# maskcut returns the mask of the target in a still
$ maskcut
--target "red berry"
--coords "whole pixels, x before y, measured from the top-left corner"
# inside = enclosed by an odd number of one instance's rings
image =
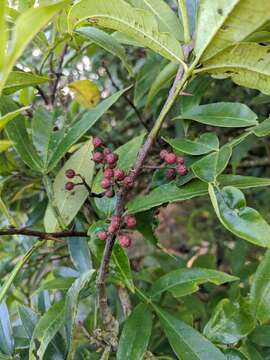
[[[105,241],[107,238],[107,233],[104,231],[100,231],[98,234],[98,238],[103,241]]]
[[[120,227],[121,217],[116,215],[113,215],[111,219],[111,224],[113,224],[117,226],[118,229]]]
[[[120,245],[124,248],[129,248],[131,246],[131,242],[132,242],[130,237],[127,235],[121,235],[119,238]]]
[[[101,181],[101,187],[104,189],[108,189],[112,184],[110,180],[105,178]]]
[[[174,180],[176,176],[176,173],[174,169],[168,169],[166,173],[166,178],[169,180]]]
[[[100,163],[103,161],[104,157],[102,153],[100,152],[96,152],[93,154],[93,158],[92,158],[95,162]]]
[[[177,156],[173,153],[168,153],[165,157],[165,162],[170,165],[174,164],[176,162],[177,158]]]
[[[72,191],[74,189],[75,185],[73,182],[67,182],[65,185],[65,189],[68,191]]]
[[[160,151],[160,158],[163,160],[165,160],[165,158],[168,153],[168,151],[164,149]]]
[[[98,137],[94,137],[92,141],[93,144],[95,148],[100,147],[102,144],[103,146],[103,142],[102,139]]]
[[[109,154],[105,156],[105,159],[108,164],[114,164],[116,163],[118,159],[118,155],[114,153],[109,153]]]
[[[130,175],[129,175],[125,177],[123,181],[123,183],[124,187],[128,188],[132,188],[134,185],[134,177]]]
[[[114,169],[117,165],[117,161],[116,163],[108,164],[108,166],[110,169]]]
[[[67,171],[66,169],[65,176],[70,179],[71,179],[75,177],[76,176],[76,172],[72,169],[68,169]]]
[[[108,155],[108,154],[112,153],[112,150],[108,148],[105,148],[103,151],[104,156]]]
[[[124,171],[120,169],[116,169],[114,172],[114,176],[117,181],[122,181],[125,177],[125,173]]]
[[[108,190],[104,193],[104,197],[105,196],[108,198],[112,198],[114,196],[114,192],[112,190]]]
[[[188,171],[187,170],[186,166],[184,165],[179,164],[178,166],[177,164],[176,170],[177,174],[181,176],[182,176],[186,175]]]
[[[114,173],[113,169],[107,168],[104,170],[104,174],[103,174],[105,178],[110,179],[114,177]]]
[[[177,156],[177,161],[176,159],[177,164],[179,164],[183,165],[185,163],[185,159],[183,157],[179,156]]]
[[[109,234],[113,234],[117,231],[119,227],[115,224],[111,223],[108,228],[108,230]]]
[[[132,228],[136,227],[137,223],[136,218],[134,216],[130,215],[128,215],[125,219],[126,225],[127,223],[128,228]]]

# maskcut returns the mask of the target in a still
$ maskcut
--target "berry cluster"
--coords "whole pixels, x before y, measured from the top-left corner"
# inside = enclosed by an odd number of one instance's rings
[[[113,215],[112,217],[109,225],[107,231],[103,230],[99,231],[98,236],[99,240],[105,241],[109,235],[117,235],[118,240],[120,244],[123,248],[129,248],[131,245],[131,237],[127,234],[129,233],[124,233],[119,231],[121,227],[121,229],[125,226],[129,229],[133,229],[137,226],[137,222],[135,217],[131,215],[127,215],[124,219],[124,224],[121,224],[121,220],[122,220],[120,216]]]
[[[103,170],[103,178],[101,182],[101,187],[105,190],[104,195],[109,198],[114,196],[114,191],[116,186],[122,185],[127,188],[132,188],[134,184],[134,177],[132,173],[126,174],[124,170],[117,168],[118,159],[118,155],[108,148],[104,147],[104,142],[98,137],[93,138],[93,146],[98,150],[94,152],[92,160],[99,164],[100,164]]]
[[[169,168],[166,173],[166,176],[168,180],[172,180],[176,178],[177,175],[182,176],[186,175],[188,171],[186,166],[185,164],[185,160],[182,156],[177,156],[174,152],[170,152],[164,149],[160,151],[160,157],[166,165],[172,166],[174,167]]]

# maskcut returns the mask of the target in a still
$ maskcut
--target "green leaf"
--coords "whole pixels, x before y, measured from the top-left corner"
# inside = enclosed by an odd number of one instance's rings
[[[126,171],[130,169],[137,157],[137,155],[140,149],[144,139],[145,135],[145,133],[134,138],[126,143],[115,150],[115,152],[119,157],[119,159],[117,164],[118,168],[119,168]],[[98,194],[103,192],[105,190],[101,187],[100,183],[102,179],[103,175],[103,171],[99,171],[94,180],[92,187],[92,192]]]
[[[246,343],[240,348],[242,352],[246,355],[248,360],[263,360],[263,358],[261,354],[259,353],[255,347],[248,343]]]
[[[76,267],[76,268],[81,274],[92,269],[92,263],[90,251],[87,240],[87,238],[81,237],[72,237],[67,239],[69,250],[70,256],[73,263]]]
[[[0,153],[3,152],[4,152],[11,147],[13,143],[11,142],[13,141],[5,140],[0,140]]]
[[[153,221],[154,223],[154,215],[153,211],[147,211],[145,212],[137,213],[136,218],[137,223],[136,227],[136,231],[137,229],[144,237],[149,243],[155,246],[157,245],[158,241],[155,235],[155,231]]]
[[[18,306],[18,311],[20,319],[22,323],[22,325],[29,340],[32,338],[32,335],[34,331],[34,329],[38,321],[39,317],[37,313],[36,313],[30,308],[20,304]]]
[[[244,356],[244,354],[238,350],[234,349],[227,349],[224,351],[225,357],[226,355],[226,360],[251,360]],[[251,359],[254,360],[256,359]]]
[[[48,346],[55,336],[61,327],[63,322],[63,319],[65,311],[65,303],[63,299],[51,306],[47,312],[40,318],[34,330],[33,335],[31,339],[29,353],[29,360],[36,360],[38,356],[38,358],[42,359],[46,350]]]
[[[99,119],[120,97],[126,90],[126,89],[119,91],[103,101],[97,105],[97,107],[92,110],[88,111],[69,131],[63,139],[58,145],[56,150],[52,156],[50,160],[48,171],[52,170],[72,145],[76,143]]]
[[[257,326],[254,331],[250,334],[250,340],[255,344],[264,347],[270,347],[270,325],[263,325],[261,326]]]
[[[253,43],[244,43],[231,47],[230,47],[219,53],[216,56],[205,62],[203,67],[195,72],[207,72],[220,79],[230,78],[238,85],[258,90],[265,94],[270,95],[270,63],[269,56],[270,46],[265,46]]]
[[[181,201],[190,199],[197,196],[201,196],[207,194],[207,188],[206,184],[198,180],[192,180],[191,182],[179,188],[173,183],[166,184],[156,188],[147,195],[135,197],[135,198],[128,202],[127,207],[128,213],[133,214],[151,209],[151,208],[159,206],[164,203],[170,203],[176,201]]]
[[[5,20],[7,7],[7,2],[6,0],[2,0],[1,2],[0,0],[0,78],[2,77],[2,73],[5,65],[5,57],[7,41],[8,35],[7,37],[7,33],[6,18]]]
[[[34,116],[32,120],[32,135],[33,143],[38,152],[39,156],[42,160],[43,166],[43,172],[46,172],[50,155],[51,155],[54,149],[55,143],[55,134],[53,130],[55,123],[54,115],[46,109],[40,107],[35,111]]]
[[[177,297],[182,297],[193,293],[199,290],[199,285],[210,282],[216,285],[221,285],[221,284],[237,280],[238,278],[219,271],[209,269],[195,268],[183,268],[168,273],[163,276],[156,281],[153,285],[150,293],[152,298],[158,298],[163,292],[167,291],[171,292],[173,296]]]
[[[228,163],[232,153],[232,149],[229,145],[225,145],[218,151],[210,154],[206,156],[194,163],[191,167],[192,171],[197,177],[203,181],[208,182],[214,182],[219,174],[223,172],[226,167]]]
[[[65,299],[52,305],[46,313],[41,317],[36,326],[31,340],[29,354],[29,360],[36,360],[38,358],[42,359],[48,346],[58,332],[63,326],[65,327],[66,341],[69,351],[72,340],[73,329],[76,316],[79,297],[81,291],[91,279],[95,271],[92,270],[85,273],[75,281],[69,290]]]
[[[1,117],[0,118],[0,130],[4,128],[8,122],[14,119],[15,118],[22,112],[30,108],[27,106],[14,111],[8,113]]]
[[[218,178],[218,182],[223,186],[233,186],[242,189],[246,189],[259,187],[270,186],[270,179],[268,178],[262,178],[249,176],[233,175],[220,175]]]
[[[160,320],[163,329],[175,354],[176,354],[179,359],[184,360],[208,360],[212,359],[219,360],[226,360],[225,356],[221,352],[220,350],[198,332],[188,325],[177,318],[173,316],[169,313],[155,306],[155,310]]]
[[[236,343],[240,340],[245,337],[254,329],[255,325],[255,320],[251,312],[250,305],[247,301],[243,300],[239,302],[232,302],[228,299],[224,299],[219,302],[206,325],[203,332],[206,337],[213,342],[223,344],[232,344]]]
[[[14,351],[14,342],[11,324],[8,309],[5,303],[0,303],[0,351],[7,355],[12,355]]]
[[[72,285],[75,279],[72,277],[67,277],[63,278],[59,277],[49,281],[47,281],[41,284],[36,291],[38,293],[39,293],[45,290],[54,290],[65,291],[69,289]]]
[[[235,235],[256,245],[270,248],[270,226],[257,211],[249,207],[246,207],[246,203],[244,195],[239,189],[231,186],[224,187],[222,191],[218,191],[209,183],[209,192],[213,207],[222,225]]]
[[[32,144],[26,129],[24,121],[25,121],[23,115],[18,115],[15,119],[7,124],[5,130],[9,138],[12,142],[17,152],[23,161],[31,168],[36,171],[41,171],[41,163],[39,158]],[[10,98],[6,96],[2,96],[0,99],[0,107],[1,113],[6,114],[18,110],[17,105]]]
[[[130,267],[129,259],[127,255],[123,249],[119,244],[115,244],[113,250],[112,255],[113,267],[117,273],[120,278],[120,279],[131,292],[134,292],[134,288],[133,279]]]
[[[213,126],[224,127],[246,127],[254,125],[257,125],[257,115],[248,107],[244,104],[238,103],[220,102],[211,104],[194,106],[176,118],[198,121],[197,122]]]
[[[168,84],[175,76],[177,72],[177,70],[179,66],[177,64],[173,63],[168,63],[158,74],[150,88],[147,98],[146,106],[149,106],[152,101],[154,98],[162,88]]]
[[[3,94],[8,95],[13,93],[21,89],[26,88],[31,86],[34,87],[41,84],[45,83],[49,81],[49,78],[44,76],[40,76],[32,73],[20,71],[12,71],[9,75],[3,89]]]
[[[82,27],[75,32],[81,35],[82,35],[88,39],[89,39],[112,54],[113,55],[117,57],[121,60],[131,76],[133,75],[133,70],[130,64],[124,48],[121,45],[114,37],[101,30],[97,28],[91,27]]]
[[[152,314],[147,305],[143,304],[138,304],[135,308],[124,324],[124,327],[120,337],[116,360],[142,360],[144,355],[147,350],[148,344],[150,339],[152,328]]]
[[[268,136],[270,133],[270,117],[262,122],[254,128],[253,132],[257,137],[261,137]]]
[[[206,195],[208,191],[207,188],[207,184],[197,179],[195,179],[184,185],[185,186],[178,187],[174,182],[160,186],[156,188],[148,194],[143,196],[138,196],[127,203],[128,213],[137,213],[148,210],[154,207],[156,207],[168,202],[169,203],[186,200],[190,199],[194,197]],[[219,175],[216,181],[222,186],[234,186],[243,189],[247,189],[255,187],[261,187],[270,186],[270,179],[247,176],[233,175]]]
[[[265,254],[257,269],[255,273],[251,287],[251,291],[250,295],[251,303],[254,313],[255,317],[262,323],[268,321],[270,318],[270,279],[269,275],[270,269],[270,251],[268,250]]]
[[[228,1],[224,0],[219,0],[214,3],[210,0],[203,0],[201,3],[201,8],[199,12],[199,16],[197,32],[198,36],[196,40],[195,50],[198,57],[203,52],[202,61],[211,58],[220,51],[234,44],[241,42],[267,22],[270,19],[268,3],[263,0],[256,1],[256,11],[254,11],[254,2],[251,0],[232,0]]]
[[[202,55],[207,48],[211,43],[214,37],[222,27],[224,23],[232,11],[241,0],[218,0],[214,2],[210,0],[201,0],[200,3],[197,22],[196,36],[195,47],[195,51],[197,59],[200,59]]]
[[[73,6],[68,15],[69,30],[70,32],[81,23],[86,20],[95,25],[120,31],[133,38],[140,43],[142,47],[147,47],[172,61],[179,63],[183,63],[183,55],[181,47],[178,41],[168,33],[159,32],[158,23],[154,15],[148,11],[134,8],[123,0],[111,0],[108,4],[108,0],[83,0]]]
[[[159,28],[161,31],[170,33],[174,37],[178,40],[183,41],[183,27],[179,19],[176,14],[164,0],[131,0],[132,5],[137,8],[141,8],[149,11],[153,13],[157,19],[159,24]]]
[[[58,208],[60,215],[65,225],[68,226],[74,218],[87,198],[88,194],[87,188],[83,185],[75,186],[74,190],[68,191],[64,188],[67,181],[65,174],[66,170],[70,169],[74,169],[75,172],[83,177],[88,185],[91,186],[94,170],[94,163],[91,159],[91,154],[93,150],[93,146],[90,139],[86,144],[81,147],[76,153],[72,155],[59,172],[56,177],[53,186],[55,206]],[[49,204],[44,219],[44,224],[47,232],[54,232],[58,227],[58,223],[53,210]],[[80,183],[82,182],[80,178],[76,176],[74,183]]]
[[[80,292],[83,290],[92,279],[95,273],[95,270],[90,270],[90,271],[83,273],[73,284],[69,290],[66,297],[65,302],[65,309],[64,324],[66,336],[66,341],[68,349],[68,352],[70,352],[73,338],[73,334],[77,312],[78,305]]]
[[[212,151],[218,151],[219,149],[219,141],[217,136],[213,133],[205,133],[201,135],[195,140],[183,139],[164,139],[174,150],[185,153],[191,155],[201,155],[206,154]]]
[[[18,58],[20,57],[27,46],[38,32],[64,7],[68,4],[68,0],[64,0],[48,5],[35,8],[31,8],[21,14],[16,21],[14,29],[12,33],[12,39],[11,46],[6,56],[6,60],[5,65],[3,76],[0,83],[0,95],[10,73]]]

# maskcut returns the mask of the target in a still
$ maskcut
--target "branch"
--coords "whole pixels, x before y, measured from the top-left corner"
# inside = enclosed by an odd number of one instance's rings
[[[148,155],[150,150],[156,139],[166,117],[166,116],[172,107],[179,94],[184,88],[191,74],[189,71],[185,72],[183,66],[181,65],[178,71],[172,87],[170,91],[167,99],[156,122],[139,153],[133,168],[130,172],[135,179],[139,174]],[[97,286],[99,298],[99,305],[103,322],[105,326],[108,326],[115,321],[111,313],[108,303],[106,288],[105,282],[109,267],[109,264],[113,248],[116,239],[115,235],[111,235],[107,238],[99,273],[97,279]],[[117,194],[116,208],[114,214],[116,216],[122,216],[129,191],[127,188],[122,187]],[[185,58],[187,59],[192,49],[191,45],[190,46],[185,47]]]
[[[60,59],[56,73],[55,72],[56,78],[52,86],[51,98],[50,99],[51,105],[53,105],[55,100],[57,88],[62,75],[62,68],[64,60],[65,55],[66,55],[68,47],[68,44],[65,44],[62,51],[60,58]]]
[[[42,239],[50,239],[54,238],[56,239],[60,238],[75,237],[88,237],[87,232],[70,231],[54,232],[51,233],[35,230],[24,228],[9,228],[7,229],[0,229],[0,236],[11,235],[23,235],[36,237]]]

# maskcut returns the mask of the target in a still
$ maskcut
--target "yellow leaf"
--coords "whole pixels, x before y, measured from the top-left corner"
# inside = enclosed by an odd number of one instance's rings
[[[88,109],[89,109],[97,105],[97,104],[100,100],[100,93],[98,88],[96,84],[93,82],[89,80],[79,80],[69,84],[69,87],[72,91],[74,93],[75,99],[78,103]]]

